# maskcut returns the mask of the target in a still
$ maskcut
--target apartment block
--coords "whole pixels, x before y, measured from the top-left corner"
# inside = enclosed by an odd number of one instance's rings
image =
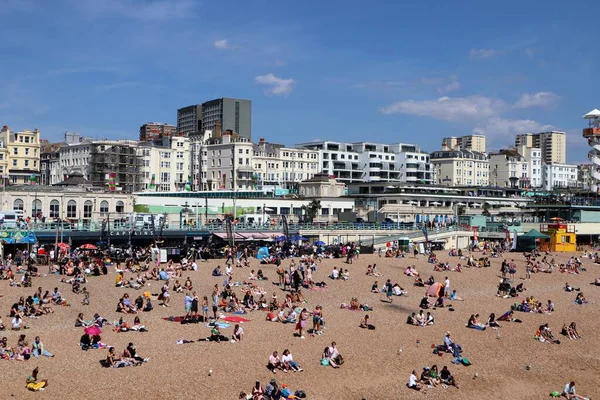
[[[161,139],[167,137],[175,136],[177,131],[176,127],[172,125],[163,123],[153,122],[148,122],[140,127],[139,132],[139,141],[151,141]]]
[[[542,152],[542,159],[543,163],[548,164],[556,163],[557,164],[566,164],[566,136],[565,132],[555,131],[549,131],[551,132],[531,133],[516,135],[515,140],[515,146],[523,146],[535,148],[540,148]]]
[[[2,168],[3,180],[5,184],[16,184],[39,183],[40,169],[40,133],[38,129],[16,132],[12,132],[6,125],[0,131],[0,168]]]
[[[467,136],[455,137],[447,137],[442,139],[442,149],[446,148],[452,150],[464,150],[473,151],[481,153],[486,153],[486,140],[485,136],[481,135],[465,135]]]
[[[464,150],[446,150],[432,152],[430,156],[435,178],[434,184],[449,186],[488,186],[490,183],[490,164],[486,154],[479,152]]]

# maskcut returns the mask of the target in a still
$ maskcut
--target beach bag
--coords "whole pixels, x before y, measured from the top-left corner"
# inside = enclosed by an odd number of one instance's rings
[[[556,398],[560,397],[561,395],[561,393],[557,391],[552,391],[550,394],[551,397]]]
[[[325,358],[323,358],[320,362],[322,366],[329,366],[329,359]]]
[[[471,363],[468,359],[463,357],[461,361],[464,366],[470,366],[471,364]]]
[[[306,398],[306,393],[302,390],[298,390],[295,392],[295,396],[299,398]]]

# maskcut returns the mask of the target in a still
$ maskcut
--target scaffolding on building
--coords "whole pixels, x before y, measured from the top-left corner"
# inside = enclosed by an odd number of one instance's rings
[[[130,141],[122,140],[120,141],[96,141],[91,144],[90,175],[90,180],[94,186],[99,186],[108,185],[110,174],[115,174],[116,190],[129,193],[133,193],[141,187],[142,179],[143,154],[140,150],[136,141]]]

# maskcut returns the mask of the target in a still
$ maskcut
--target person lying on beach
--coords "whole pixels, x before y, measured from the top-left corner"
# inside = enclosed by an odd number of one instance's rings
[[[424,287],[425,285],[425,284],[422,278],[418,276],[415,278],[414,285],[415,286],[420,287]]]
[[[48,380],[44,379],[45,380],[38,380],[38,376],[39,370],[37,366],[32,372],[31,375],[28,376],[26,380],[26,388],[31,391],[43,391],[48,385]]]
[[[576,291],[580,291],[580,288],[575,288],[571,286],[567,283],[565,283],[565,285],[564,290],[568,292]]]

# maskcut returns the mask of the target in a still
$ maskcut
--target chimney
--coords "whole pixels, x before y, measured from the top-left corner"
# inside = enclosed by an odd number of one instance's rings
[[[259,137],[259,142],[260,144],[264,144],[265,142],[265,138],[261,137],[260,139]]]
[[[222,136],[221,133],[221,123],[219,119],[217,122],[216,120],[215,132],[215,136],[216,138],[220,138]]]
[[[444,141],[443,139],[442,144],[442,151],[447,151],[448,149],[448,147],[445,139]]]

